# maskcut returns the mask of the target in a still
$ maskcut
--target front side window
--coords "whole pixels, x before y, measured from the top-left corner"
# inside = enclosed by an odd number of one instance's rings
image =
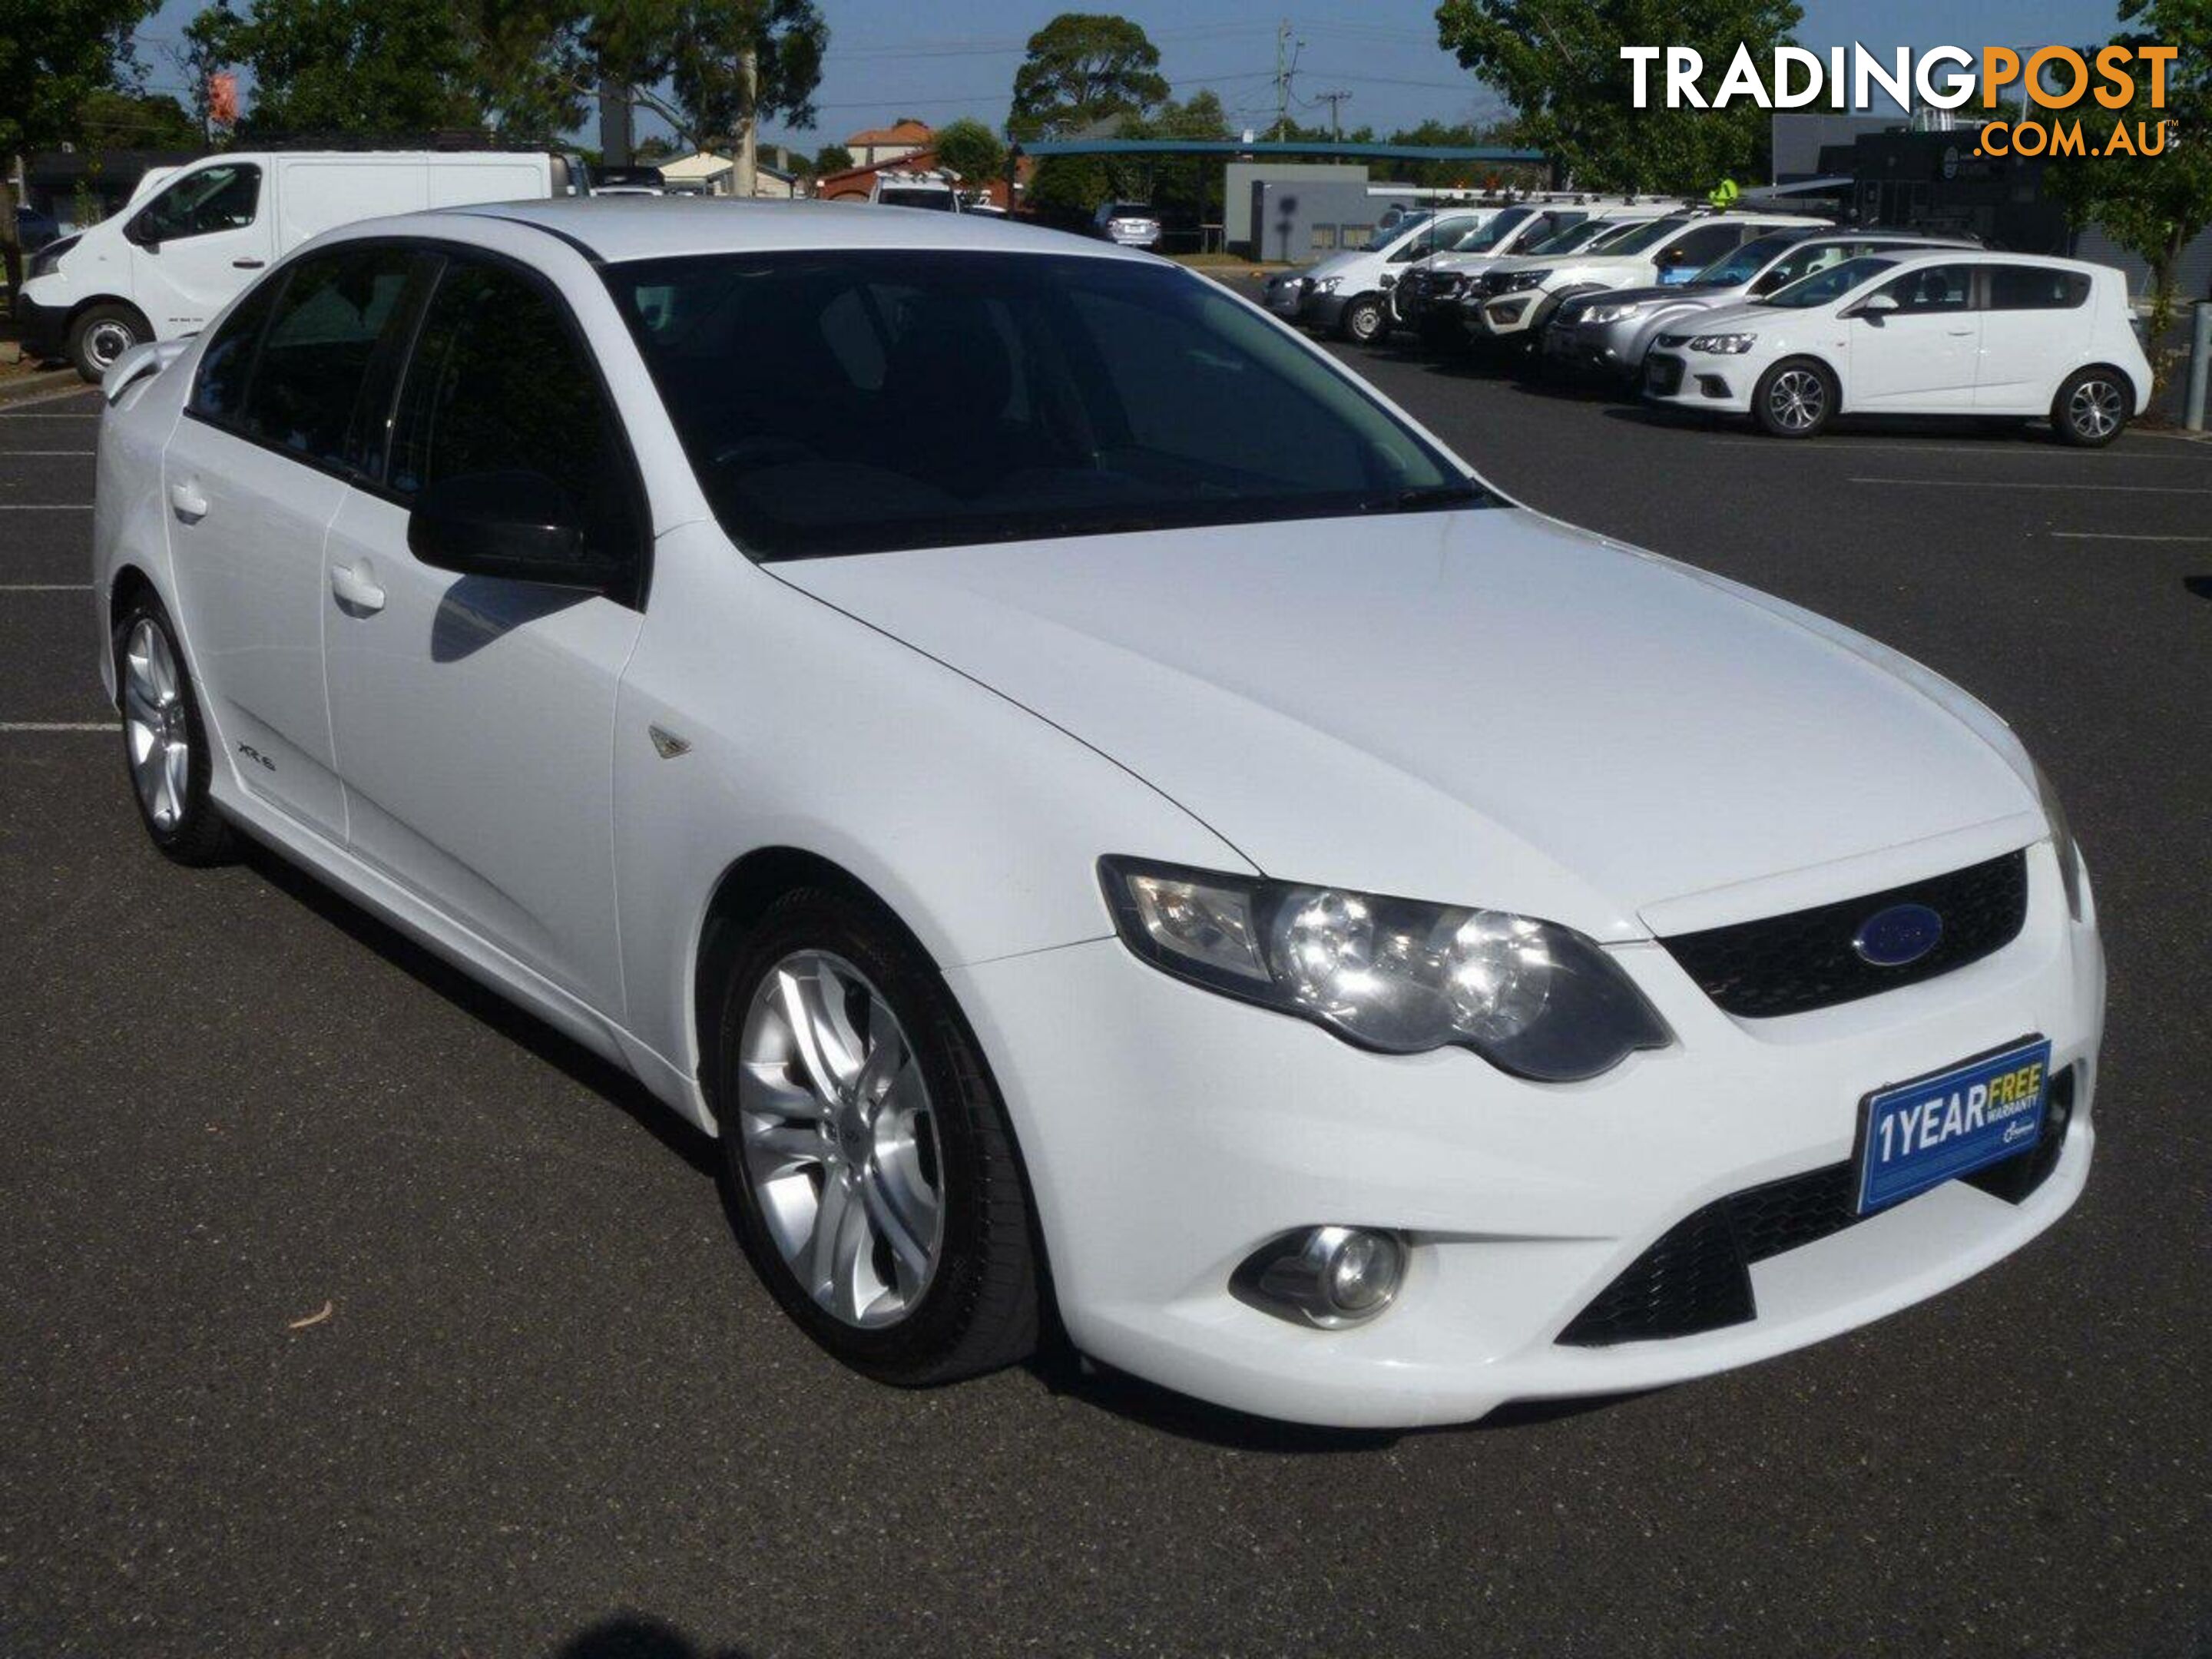
[[[331,467],[354,465],[362,452],[362,387],[378,343],[396,312],[416,256],[405,248],[386,246],[307,256],[293,266],[261,343],[258,362],[235,423],[244,435]]]
[[[1171,269],[1069,256],[842,251],[697,257],[610,267],[605,280],[630,324],[699,480],[734,541],[768,559],[1462,505],[1478,491],[1443,457],[1303,343],[1207,283]]]
[[[1483,253],[1494,251],[1531,216],[1533,210],[1524,207],[1505,209],[1480,227],[1468,233],[1454,247],[1454,252]]]
[[[1742,228],[1735,225],[1717,225],[1696,228],[1665,249],[1659,257],[1658,264],[1669,268],[1698,270],[1739,245],[1744,234]]]
[[[1880,290],[1895,300],[1899,313],[1917,314],[1966,311],[1972,304],[1973,268],[1968,265],[1954,264],[1923,268],[1899,276]]]
[[[143,243],[158,243],[246,228],[255,222],[260,185],[260,168],[249,164],[232,163],[203,168],[175,180],[138,212],[131,227],[132,236]]]
[[[260,282],[222,319],[202,353],[189,408],[195,415],[221,424],[234,424],[240,415],[263,331],[285,283],[282,275]]]
[[[2051,267],[1999,265],[1990,268],[1990,309],[2004,311],[2072,309],[2085,304],[2090,288],[2089,277],[2079,273]]]
[[[505,267],[457,259],[447,266],[425,309],[402,384],[386,483],[403,497],[449,478],[532,473],[551,481],[581,538],[595,575],[611,578],[636,565],[644,523],[619,426],[580,341],[550,295]]]

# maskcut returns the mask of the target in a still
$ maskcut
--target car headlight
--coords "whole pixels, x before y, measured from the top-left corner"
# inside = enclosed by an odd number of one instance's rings
[[[1540,287],[1553,275],[1552,270],[1546,269],[1514,272],[1505,279],[1503,292],[1516,292]]]
[[[1642,313],[1643,306],[1637,302],[1601,303],[1587,308],[1583,314],[1583,321],[1594,325],[1602,325],[1632,319]]]
[[[1689,349],[1694,351],[1718,355],[1741,355],[1751,349],[1758,338],[1755,334],[1743,333],[1698,335],[1688,341]]]
[[[82,240],[82,232],[60,238],[48,243],[30,257],[27,270],[27,280],[41,277],[55,270],[63,257]]]
[[[1604,1073],[1637,1049],[1667,1046],[1672,1033],[1627,977],[1595,943],[1565,927],[1499,911],[1423,902],[1110,857],[1099,863],[1103,891],[1123,943],[1152,966],[1207,989],[1316,1022],[1358,1046],[1397,1054],[1465,1046],[1504,1072],[1540,1081],[1572,1082]]]
[[[2082,895],[2083,862],[2068,817],[2054,785],[2039,765],[2031,761],[2040,804],[2049,826],[2054,852],[2058,862],[2070,919],[2079,923],[2083,915]]]
[[[1333,276],[1312,280],[1310,284],[1311,291],[1321,294],[1333,293],[1340,284],[1340,278]]]

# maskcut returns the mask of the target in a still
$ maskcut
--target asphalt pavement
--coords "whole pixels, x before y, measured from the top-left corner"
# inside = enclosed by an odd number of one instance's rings
[[[1950,427],[1860,431],[1789,447],[1381,351],[1346,355],[1505,489],[1540,508],[1749,581],[1857,625],[1955,678],[2014,723],[2062,787],[2098,885],[2113,975],[2095,1171],[2075,1213],[2021,1255],[1934,1302],[1807,1352],[1692,1386],[1410,1436],[1335,1435],[1255,1423],[1057,1360],[933,1393],[892,1392],[838,1370],[780,1316],[731,1243],[707,1146],[613,1073],[268,857],[197,874],[170,867],[143,843],[97,682],[88,571],[94,403],[84,397],[0,410],[0,1655],[624,1655],[1111,1654],[2212,1655],[2212,1135],[2207,1135],[2207,823],[2212,823],[2212,448],[2138,432],[2103,454]]]

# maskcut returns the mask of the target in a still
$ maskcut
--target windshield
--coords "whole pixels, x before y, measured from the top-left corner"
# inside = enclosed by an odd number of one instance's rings
[[[1795,244],[1798,238],[1785,235],[1761,238],[1748,242],[1698,272],[1691,280],[1691,285],[1741,285],[1748,283],[1772,259]]]
[[[1533,210],[1524,206],[1504,210],[1486,223],[1470,232],[1454,245],[1452,252],[1478,253],[1490,251],[1531,216]]]
[[[1583,251],[1590,252],[1611,252],[1649,222],[1638,220],[1623,222],[1605,223],[1600,234],[1589,243]]]
[[[1361,252],[1386,252],[1410,230],[1434,217],[1434,210],[1422,210],[1401,213],[1396,218],[1386,218],[1361,246]]]
[[[1559,254],[1582,249],[1595,242],[1610,227],[1603,221],[1592,219],[1580,222],[1527,248],[1525,252],[1540,254]]]
[[[1684,218],[1672,217],[1657,220],[1638,226],[1632,233],[1609,245],[1606,251],[1610,253],[1630,254],[1639,253],[1663,240],[1691,222]]]
[[[1345,374],[1214,283],[1173,268],[1079,256],[843,249],[704,256],[609,266],[605,279],[630,325],[703,489],[732,539],[756,558],[781,558],[1464,506],[1486,499],[1448,459],[1414,434]]]
[[[1755,302],[1765,306],[1799,308],[1818,306],[1837,300],[1899,263],[1895,258],[1862,257],[1819,270]]]
[[[876,198],[879,204],[947,210],[956,209],[954,192],[948,189],[914,186],[894,186],[880,189]]]

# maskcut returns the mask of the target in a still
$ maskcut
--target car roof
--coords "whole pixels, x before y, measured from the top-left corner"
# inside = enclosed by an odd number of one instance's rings
[[[854,202],[745,200],[706,198],[562,198],[456,208],[380,222],[386,234],[434,234],[439,224],[490,220],[534,227],[605,264],[712,253],[899,249],[1061,253],[1097,258],[1150,260],[1150,254],[1012,221]]]
[[[1938,264],[1997,264],[2022,265],[2069,271],[2087,276],[2117,276],[2114,267],[2075,259],[1966,246],[1937,245],[1912,247],[1893,261],[1894,266],[1910,269]]]

